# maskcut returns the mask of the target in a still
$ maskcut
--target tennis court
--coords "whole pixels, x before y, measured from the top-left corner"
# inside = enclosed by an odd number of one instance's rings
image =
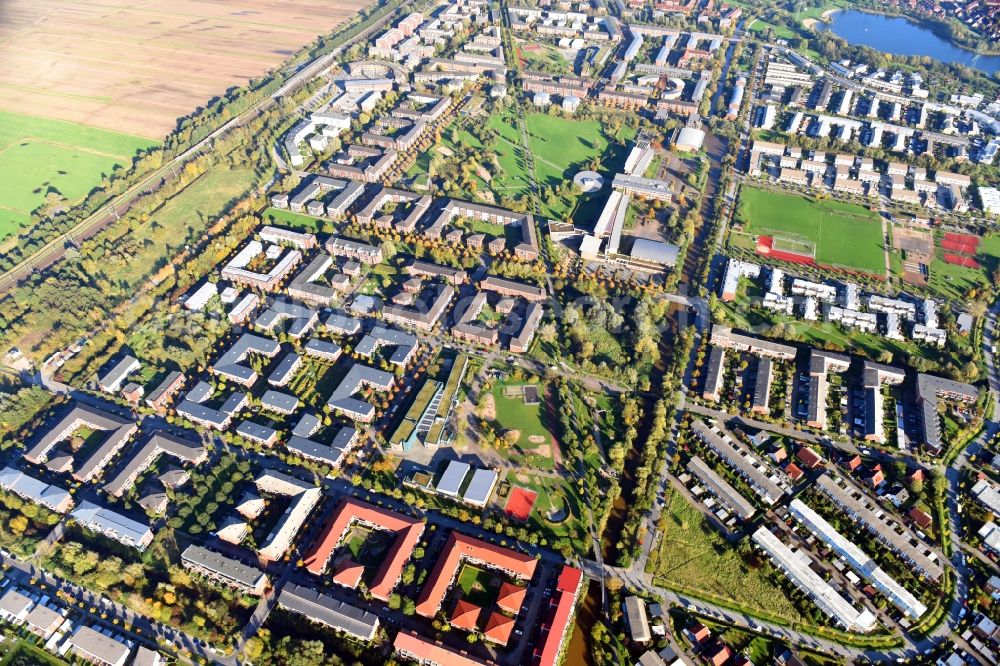
[[[538,496],[538,492],[518,486],[514,486],[511,490],[506,504],[504,508],[505,513],[515,519],[522,522],[527,522]]]

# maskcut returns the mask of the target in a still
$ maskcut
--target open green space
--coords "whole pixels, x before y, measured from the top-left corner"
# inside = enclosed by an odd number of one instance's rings
[[[198,226],[191,220],[212,219],[220,215],[230,201],[242,197],[255,181],[255,174],[247,169],[231,170],[213,167],[160,207],[148,215],[151,223],[137,226],[129,234],[130,242],[135,244],[136,252],[114,269],[121,283],[132,285],[141,281],[155,262],[162,257],[173,255],[189,241],[190,230]],[[108,242],[113,245],[117,239],[109,237]],[[122,228],[123,234],[128,229]]]
[[[542,422],[542,413],[544,393],[544,386],[533,385],[539,389],[539,402],[535,404],[525,404],[522,395],[508,396],[504,391],[510,387],[522,385],[515,383],[513,384],[499,384],[493,387],[491,392],[494,401],[496,414],[495,421],[499,428],[506,430],[514,429],[518,431],[520,436],[515,444],[525,448],[532,448],[537,445],[530,443],[531,436],[545,437],[545,443],[551,442],[551,434]]]
[[[582,120],[544,113],[532,113],[525,116],[530,148],[534,157],[535,173],[539,186],[557,187],[570,180],[578,172],[596,165],[608,182],[626,157],[625,144],[634,138],[636,130],[622,123],[614,133],[608,125],[597,120]],[[575,209],[579,197],[555,197],[553,201],[542,201],[543,212],[551,217],[562,219]]]
[[[983,289],[991,284],[993,274],[1000,266],[1000,233],[994,232],[983,235],[976,258],[980,265],[979,268],[962,267],[946,262],[940,258],[941,249],[937,247],[937,254],[930,264],[929,286],[943,296],[956,301],[965,301],[970,291]]]
[[[260,215],[265,222],[306,232],[315,233],[324,232],[326,221],[306,214],[302,214],[272,207],[269,207]]]
[[[754,235],[770,235],[788,242],[809,243],[815,247],[815,259],[820,264],[882,276],[885,272],[884,244],[881,223],[876,214],[859,205],[830,200],[822,200],[745,186],[741,191],[737,215],[747,233]]]
[[[518,45],[518,53],[524,69],[560,74],[572,74],[572,68],[557,48],[545,43],[532,41]]]
[[[43,203],[50,192],[57,193],[69,203],[78,202],[93,188],[101,185],[103,177],[110,176],[116,166],[127,167],[138,150],[155,146],[158,142],[136,136],[85,126],[80,124],[15,113],[0,111],[0,171],[4,176],[0,181],[0,239],[15,232],[29,222],[29,213]]]
[[[647,569],[653,575],[657,585],[710,600],[721,600],[728,604],[734,604],[750,612],[778,617],[790,621],[798,621],[801,615],[792,602],[772,579],[770,572],[755,562],[750,564],[714,530],[702,513],[676,492],[668,491],[661,521],[662,538],[651,555]]]
[[[624,124],[612,127],[597,120],[584,120],[543,113],[530,113],[525,116],[529,144],[534,158],[536,178],[540,187],[557,187],[565,185],[580,170],[595,166],[609,178],[619,169],[627,154],[626,145],[635,135],[635,129]],[[440,142],[419,156],[406,174],[414,178],[425,175],[433,170],[436,177],[441,176],[444,168],[432,169],[432,162],[439,161],[446,163],[468,150],[475,151],[476,159],[485,152],[496,156],[496,169],[491,162],[484,163],[492,173],[488,180],[477,174],[471,174],[467,188],[455,195],[475,200],[479,192],[492,192],[494,203],[500,204],[503,197],[510,198],[527,195],[531,189],[528,166],[521,147],[522,142],[514,112],[508,108],[486,119],[486,128],[497,133],[497,142],[488,149],[459,121],[444,130]],[[580,202],[594,197],[562,196],[555,195],[541,202],[542,214],[557,219],[567,218]],[[478,231],[499,235],[495,230],[484,228]],[[445,177],[446,183],[457,184],[454,179]]]
[[[457,584],[462,593],[464,599],[483,608],[487,608],[493,605],[496,600],[496,589],[491,586],[495,576],[487,570],[479,568],[470,564],[465,564],[459,574]]]

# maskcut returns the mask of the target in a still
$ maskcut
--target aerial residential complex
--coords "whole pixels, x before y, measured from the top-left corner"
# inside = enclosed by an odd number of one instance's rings
[[[445,666],[688,665],[986,664],[1000,656],[1000,494],[995,272],[1000,264],[1000,87],[986,70],[996,21],[983,3],[885,2],[886,17],[856,3],[737,3],[719,0],[437,1],[336,8],[347,20],[338,27],[289,0],[280,29],[310,43],[179,120],[170,135],[120,160],[93,192],[70,192],[67,170],[33,187],[40,203],[31,213],[0,204],[16,226],[0,253],[0,361],[0,649],[14,664],[42,659],[145,666],[179,663],[410,663]],[[189,41],[240,20],[247,43],[267,35],[268,19],[237,2],[229,17],[192,9],[171,44]],[[883,20],[920,56],[858,48],[844,27]],[[102,79],[71,53],[74,43],[46,34],[50,11],[36,25],[79,79]],[[927,62],[922,33],[955,44],[959,65]],[[41,128],[0,154],[14,160],[47,135]],[[133,49],[131,65],[152,68],[148,51]],[[53,160],[7,170],[29,176]],[[864,30],[868,44],[895,32]],[[61,97],[68,111],[90,97]],[[95,29],[80,17],[74,36]]]

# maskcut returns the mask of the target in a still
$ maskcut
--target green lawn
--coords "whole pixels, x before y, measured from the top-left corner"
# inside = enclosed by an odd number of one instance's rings
[[[492,393],[496,409],[496,422],[502,430],[515,429],[519,431],[520,435],[517,444],[524,448],[533,448],[537,445],[530,443],[529,438],[533,435],[544,436],[547,444],[551,439],[551,434],[541,421],[542,415],[543,402],[533,405],[525,404],[522,397],[508,397],[504,395],[504,384],[493,387]],[[539,389],[541,393],[545,388],[540,386]]]
[[[881,276],[885,274],[884,244],[881,223],[876,214],[859,205],[829,200],[821,200],[749,187],[741,190],[738,216],[748,233],[755,235],[771,235],[791,241],[805,241],[815,246],[815,260],[821,264],[844,268]]]
[[[518,52],[524,69],[548,72],[556,74],[572,74],[572,68],[557,48],[544,43],[536,42],[528,42],[519,45]]]
[[[93,188],[100,186],[103,176],[110,175],[116,165],[128,166],[137,150],[154,146],[159,142],[136,136],[85,126],[80,124],[0,111],[0,171],[4,176],[0,181],[0,238],[10,235],[29,222],[29,213],[44,202],[48,191],[56,190],[72,204],[80,200]]]
[[[129,237],[136,243],[137,253],[129,258],[126,264],[114,269],[120,282],[134,285],[144,279],[154,262],[174,254],[189,241],[192,230],[200,228],[199,221],[216,218],[231,200],[242,197],[256,179],[251,170],[229,170],[221,168],[212,168],[148,216],[152,223],[137,225]],[[109,241],[112,246],[117,239],[109,237]]]
[[[530,145],[534,158],[536,176],[539,186],[556,187],[572,179],[578,171],[588,168],[592,160],[599,160],[599,170],[608,182],[627,153],[623,148],[635,135],[635,129],[624,125],[613,135],[604,124],[596,120],[581,120],[543,113],[532,113],[525,116]],[[577,198],[571,197],[550,203],[543,202],[542,211],[549,216],[561,219],[576,207]]]
[[[767,570],[748,565],[734,549],[717,533],[700,512],[676,492],[668,491],[661,526],[663,533],[655,551],[651,555],[647,569],[653,574],[656,583],[665,587],[711,600],[715,599],[738,605],[748,610],[780,617],[792,621],[799,620],[801,615],[779,586],[770,580]]]
[[[265,222],[306,232],[315,233],[327,231],[327,221],[306,214],[302,214],[286,210],[270,207],[265,210],[261,216]]]
[[[613,136],[602,123],[595,120],[581,120],[543,113],[530,113],[525,116],[531,149],[534,156],[536,177],[540,186],[560,186],[595,159],[600,160],[600,169],[609,180],[625,159],[625,144],[635,136],[635,129],[622,125]],[[488,182],[477,176],[474,180],[477,191],[491,191],[499,204],[499,198],[524,195],[530,192],[530,179],[527,174],[527,164],[521,149],[521,138],[513,111],[508,110],[490,116],[486,124],[500,136],[495,149],[499,169]],[[455,137],[449,129],[442,133],[442,142],[420,155],[407,172],[408,177],[416,177],[428,173],[432,152],[441,147],[450,151],[458,150],[458,145],[481,149],[481,144],[465,128],[455,131]],[[542,211],[545,216],[563,219],[575,209],[579,200],[588,198],[569,196],[542,203]],[[474,192],[461,195],[474,200]]]
[[[464,599],[484,608],[491,607],[496,600],[497,589],[490,585],[494,578],[494,574],[469,564],[465,564],[459,574],[457,584],[461,590]]]

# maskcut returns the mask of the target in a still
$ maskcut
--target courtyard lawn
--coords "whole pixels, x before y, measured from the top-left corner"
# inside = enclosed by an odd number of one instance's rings
[[[663,533],[656,550],[651,554],[647,568],[658,585],[694,596],[738,606],[754,613],[777,617],[790,621],[801,620],[801,615],[779,586],[770,580],[769,572],[750,565],[717,533],[700,512],[678,493],[669,490],[660,526]]]
[[[268,223],[290,228],[309,233],[315,233],[324,232],[327,228],[327,221],[305,214],[298,213],[287,210],[270,207],[265,210],[261,216],[264,221]]]
[[[101,185],[103,176],[109,176],[117,165],[127,167],[138,150],[155,146],[158,142],[140,137],[86,126],[75,123],[0,111],[0,172],[5,175],[0,181],[0,239],[15,232],[29,222],[29,213],[43,203],[49,190],[56,190],[71,203],[77,203],[93,188]]]
[[[488,571],[469,564],[465,564],[458,576],[458,586],[461,590],[464,599],[483,608],[489,608],[495,603],[497,591],[492,585],[495,575]]]
[[[885,274],[884,242],[881,223],[876,214],[859,205],[827,200],[818,200],[792,194],[781,193],[750,187],[743,187],[737,216],[751,235],[772,235],[777,240],[791,241],[797,245],[803,241],[815,247],[815,260],[821,264],[881,276]]]
[[[545,43],[535,42],[529,42],[518,45],[518,54],[521,60],[523,68],[527,70],[533,70],[558,74],[572,74],[572,68],[558,49]]]

